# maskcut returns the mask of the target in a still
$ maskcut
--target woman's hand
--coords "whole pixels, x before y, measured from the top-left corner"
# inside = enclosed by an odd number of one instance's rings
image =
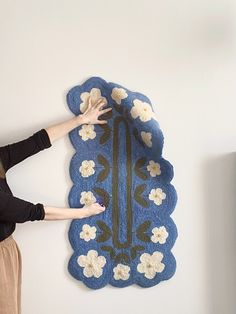
[[[93,105],[92,101],[91,96],[89,96],[89,101],[88,106],[84,113],[82,114],[81,115],[83,123],[88,124],[103,124],[107,123],[107,120],[99,120],[98,117],[103,114],[111,110],[112,110],[112,108],[102,109],[103,106],[107,104],[104,97],[97,100]]]
[[[94,203],[90,205],[86,205],[81,209],[80,207],[80,211],[83,211],[83,218],[86,217],[92,216],[98,214],[99,214],[104,211],[106,210],[105,206],[100,204],[101,203]]]

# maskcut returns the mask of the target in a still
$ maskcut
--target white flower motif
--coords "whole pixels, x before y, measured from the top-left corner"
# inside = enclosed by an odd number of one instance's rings
[[[79,131],[79,135],[81,136],[83,141],[87,141],[89,139],[94,139],[96,136],[96,132],[94,130],[94,125],[92,124],[84,124]]]
[[[153,135],[149,132],[141,131],[141,137],[144,143],[149,147],[153,146],[152,145],[152,140],[151,142],[152,136]]]
[[[147,170],[151,173],[149,174],[153,177],[157,177],[156,176],[161,174],[160,165],[159,163],[156,163],[152,160],[150,160],[149,163],[149,165],[147,165]]]
[[[138,116],[142,122],[146,122],[150,120],[151,120],[152,116],[153,118],[154,113],[149,103],[145,102],[140,101],[142,100],[136,99],[133,102],[134,106],[132,107],[130,112],[132,117],[133,117],[135,120]]]
[[[115,100],[117,104],[121,104],[122,99],[124,99],[128,97],[128,95],[126,91],[124,91],[126,90],[122,88],[118,88],[116,87],[112,89],[112,92],[111,97]]]
[[[80,97],[82,101],[82,103],[80,103],[80,110],[83,114],[87,108],[88,104],[88,98],[91,97],[91,102],[92,104],[96,103],[101,97],[104,101],[104,107],[107,103],[107,102],[106,98],[101,96],[101,90],[98,88],[92,88],[90,92],[85,92],[81,93]]]
[[[160,244],[164,244],[166,241],[167,236],[168,238],[168,233],[165,227],[166,226],[160,226],[159,228],[157,227],[153,228],[152,231],[153,235],[151,237],[151,241],[155,243],[159,242]]]
[[[157,251],[155,251],[152,255],[147,253],[143,253],[140,257],[141,264],[140,262],[137,266],[137,268],[138,272],[143,273],[144,273],[144,276],[149,279],[153,279],[155,277],[156,273],[161,272],[164,270],[165,266],[165,264],[160,261],[163,259],[163,255],[161,252]]]
[[[114,279],[117,280],[127,280],[129,278],[130,274],[129,275],[130,268],[129,266],[121,264],[117,264],[117,266],[113,268],[114,275]]]
[[[166,199],[166,195],[161,188],[155,188],[157,189],[152,189],[149,194],[149,199],[155,201],[153,202],[157,205],[161,205],[162,204],[162,200]]]
[[[81,165],[79,169],[80,172],[83,177],[87,177],[92,175],[96,172],[95,171],[93,168],[94,168],[95,164],[93,160],[83,160]]]
[[[96,199],[94,195],[91,191],[82,191],[81,194],[80,202],[81,204],[90,205],[96,202]]]
[[[80,255],[77,259],[78,264],[82,267],[84,267],[83,272],[83,273],[86,277],[90,277],[94,276],[94,277],[98,278],[102,275],[103,271],[103,269],[102,269],[106,263],[106,258],[103,256],[98,256],[98,252],[95,250],[89,250],[87,254],[88,255]]]
[[[84,224],[82,227],[82,231],[80,233],[80,238],[85,240],[87,242],[91,240],[91,239],[95,239],[96,237],[96,232],[97,230],[95,226],[91,226],[87,224]]]

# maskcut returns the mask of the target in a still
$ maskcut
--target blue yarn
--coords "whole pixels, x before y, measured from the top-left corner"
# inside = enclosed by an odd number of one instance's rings
[[[97,202],[108,203],[105,211],[100,214],[81,219],[75,219],[71,222],[68,234],[70,243],[74,251],[68,263],[68,270],[71,275],[91,289],[98,289],[110,284],[116,287],[124,287],[134,284],[144,287],[150,287],[156,285],[162,281],[170,279],[176,271],[176,260],[171,250],[178,236],[176,225],[170,216],[177,204],[177,194],[174,186],[170,183],[174,176],[173,165],[162,157],[164,138],[158,122],[152,118],[145,122],[141,120],[140,116],[135,118],[130,114],[136,99],[137,99],[153,108],[149,98],[140,93],[131,91],[118,84],[106,81],[99,77],[91,77],[81,85],[76,86],[69,90],[67,97],[67,101],[69,108],[76,116],[82,113],[80,106],[86,94],[93,88],[99,89],[102,95],[113,109],[104,116],[108,122],[105,128],[98,124],[94,124],[95,137],[83,140],[80,134],[83,126],[78,127],[69,132],[69,137],[75,151],[70,163],[69,173],[73,183],[68,198],[69,206],[78,210],[85,205],[82,201],[81,193],[91,191]],[[78,257],[84,255],[85,260],[90,249],[96,251],[101,262],[98,273],[94,272],[94,264],[90,265],[78,262]],[[83,160],[93,160],[95,172],[84,178],[80,170]],[[82,229],[85,224],[96,228],[96,236],[86,241],[81,235]],[[164,227],[168,235],[163,243],[156,241],[152,230],[157,227]],[[118,88],[126,92],[119,105],[112,95],[114,88]],[[161,203],[156,204],[151,198],[151,190],[162,189]],[[148,167],[150,160],[159,165],[161,173],[152,176]],[[152,133],[151,143],[146,144],[142,137],[141,132]],[[113,154],[113,149],[118,149],[117,160]],[[162,256],[159,265],[154,256]],[[121,270],[121,276],[116,267],[119,263]],[[115,121],[120,121],[120,124],[115,125]],[[118,182],[114,182],[115,175]],[[103,115],[98,118],[103,120]],[[108,137],[103,137],[105,132]],[[118,194],[118,200],[114,197]],[[93,267],[90,273],[89,267]],[[117,174],[114,169],[118,169]]]

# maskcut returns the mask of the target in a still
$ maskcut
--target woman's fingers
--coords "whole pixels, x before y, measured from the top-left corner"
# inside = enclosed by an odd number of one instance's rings
[[[91,106],[92,105],[91,96],[89,96],[88,99],[88,105]]]
[[[106,102],[105,98],[100,98],[95,105],[95,109],[96,108],[100,109],[102,107],[106,104],[108,103]]]
[[[98,122],[96,123],[101,124],[105,124],[109,122],[106,120],[98,120]]]
[[[99,111],[101,115],[102,114],[103,114],[113,109],[110,107]]]

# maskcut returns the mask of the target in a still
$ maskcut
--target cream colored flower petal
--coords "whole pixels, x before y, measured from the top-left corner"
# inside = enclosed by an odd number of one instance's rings
[[[92,99],[97,100],[101,97],[101,90],[97,88],[92,88],[90,92],[90,95]]]
[[[155,200],[154,198],[154,203],[157,205],[161,205],[162,204],[162,200],[158,198],[156,198]]]
[[[141,110],[142,106],[142,101],[138,99],[134,99],[133,102],[134,106],[138,109]]]
[[[155,234],[159,234],[159,228],[158,227],[154,227],[152,230],[152,233]]]
[[[166,195],[163,191],[162,195],[162,199],[166,199]]]
[[[140,119],[142,122],[146,122],[150,120],[151,120],[151,116],[148,114],[140,114]]]
[[[156,264],[154,268],[156,272],[160,272],[159,273],[163,271],[165,267],[165,264],[163,263],[160,263]]]
[[[106,258],[105,257],[101,255],[102,256],[98,256],[97,261],[97,265],[99,265],[99,267],[103,267],[106,263]]]
[[[85,112],[87,108],[87,104],[83,102],[80,104],[80,110],[83,114]]]
[[[149,262],[151,258],[150,254],[146,253],[143,253],[140,257],[140,261],[143,262]]]
[[[93,160],[89,160],[88,162],[91,167],[94,167],[95,165],[94,161]]]
[[[89,250],[87,256],[87,257],[89,261],[92,261],[97,258],[98,254],[98,252],[97,251],[92,249],[93,250]]]
[[[131,115],[135,120],[139,115],[138,111],[136,107],[132,107],[130,111]]]
[[[91,239],[95,239],[96,237],[96,233],[92,232],[91,231],[90,238]]]
[[[152,256],[152,262],[155,263],[155,264],[160,262],[163,258],[163,253],[162,253],[158,251],[157,251],[153,253]]]
[[[80,97],[83,102],[86,102],[90,94],[88,93],[90,92],[85,92],[81,93]]]
[[[115,280],[120,280],[121,279],[119,273],[117,272],[115,272],[113,276]]]
[[[140,263],[137,265],[137,271],[141,273],[144,273],[144,264]]]
[[[151,236],[151,240],[154,244],[155,243],[159,242],[159,238],[155,235],[153,235]]]
[[[94,275],[94,271],[93,267],[90,267],[88,266],[83,269],[83,274],[87,277],[89,278],[93,276]]]
[[[155,189],[152,189],[149,194],[149,199],[151,200],[155,200],[156,198],[155,193]]]
[[[141,137],[144,143],[149,147],[153,146],[152,145],[152,140],[151,142],[152,134],[149,132],[141,131]]]
[[[78,264],[82,267],[85,267],[87,264],[87,257],[84,255],[80,255],[77,259]]]
[[[124,280],[128,280],[130,276],[129,273],[123,272],[121,276],[121,279]]]
[[[150,269],[146,272],[145,272],[144,276],[149,279],[153,279],[155,277],[156,273],[156,271],[152,268],[148,268]]]
[[[90,228],[91,227],[87,224],[84,224],[82,227],[83,232],[84,231],[88,231]]]
[[[93,275],[94,273],[94,277],[98,278],[102,275],[103,271],[102,268],[95,268],[94,271]]]
[[[97,228],[94,226],[92,226],[91,229],[94,233],[95,232],[97,231]]]
[[[146,122],[150,120],[151,120],[151,119],[153,115],[152,109],[151,108],[149,104],[147,103],[142,103],[141,109],[140,112],[140,119],[142,122]]]
[[[86,242],[90,241],[90,236],[84,233],[83,232],[83,236],[81,238],[85,240]]]

